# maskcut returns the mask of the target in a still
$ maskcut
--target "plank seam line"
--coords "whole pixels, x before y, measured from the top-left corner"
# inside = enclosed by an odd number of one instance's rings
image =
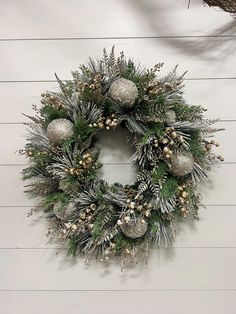
[[[28,166],[31,165],[27,163],[23,163],[17,164],[18,163],[12,164],[6,164],[2,163],[4,164],[0,164],[0,167],[19,167]],[[107,165],[135,165],[131,162],[102,162],[102,164],[106,166]],[[222,162],[219,164],[224,165],[235,165],[236,163],[236,161],[231,161],[233,162]]]
[[[182,250],[189,249],[195,250],[206,249],[218,249],[216,250],[223,249],[236,249],[236,246],[218,246],[220,247],[214,246],[192,246],[181,247],[175,246],[171,246],[173,247],[156,247],[157,250],[167,250],[178,249]],[[0,250],[13,250],[33,250],[58,250],[62,251],[67,250],[69,249],[65,247],[59,248],[61,247],[0,247]]]
[[[50,79],[46,80],[0,80],[0,83],[57,83],[57,81],[53,79]],[[214,80],[235,80],[236,78],[236,77],[191,77],[193,78],[189,77],[191,78],[185,78],[185,81],[189,81]],[[71,79],[64,79],[60,81],[71,81]]]
[[[23,122],[0,122],[0,125],[23,125],[27,123],[27,121]],[[236,122],[236,119],[222,119],[217,122],[219,123],[225,123],[232,122]]]
[[[0,289],[0,292],[236,292],[236,288],[234,289],[168,289],[139,289]]]
[[[0,205],[0,208],[32,208],[37,207],[37,205]],[[202,204],[203,206],[208,207],[236,207],[236,204]]]
[[[89,37],[45,37],[19,38],[0,38],[0,42],[5,42],[32,41],[75,41],[102,40],[130,40],[135,39],[133,40],[144,39],[180,39],[197,38],[195,39],[204,38],[212,38],[231,39],[235,39],[236,37],[235,35],[165,35],[167,36],[161,35],[154,35],[152,36],[117,36]]]

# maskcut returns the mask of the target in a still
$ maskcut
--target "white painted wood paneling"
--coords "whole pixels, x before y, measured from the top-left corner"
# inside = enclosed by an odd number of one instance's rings
[[[3,60],[7,59],[12,60],[8,63],[2,63],[0,70],[0,81],[29,80],[50,80],[55,79],[54,72],[58,74],[61,79],[70,79],[70,69],[76,69],[80,63],[86,62],[89,56],[100,56],[104,47],[110,50],[111,46],[115,43],[117,52],[124,50],[127,56],[132,57],[138,61],[143,60],[143,64],[147,66],[152,66],[156,63],[161,62],[165,62],[165,67],[163,73],[172,69],[178,63],[180,73],[188,70],[188,77],[191,78],[201,77],[205,78],[210,77],[230,77],[235,76],[234,66],[232,68],[232,58],[236,57],[235,42],[235,38],[213,38],[205,38],[203,42],[201,38],[194,38],[192,43],[188,45],[188,38],[183,38],[181,44],[178,38],[172,38],[167,41],[159,38],[155,39],[113,39],[82,41],[69,40],[65,41],[16,41],[0,42],[0,59]]]
[[[27,304],[27,309],[29,313],[39,314],[63,313],[77,314],[78,313],[89,314],[93,313],[95,308],[97,314],[119,314],[121,310],[127,313],[144,314],[142,313],[151,314],[155,311],[161,310],[161,314],[168,314],[172,313],[179,314],[192,314],[209,313],[220,314],[224,313],[226,308],[228,314],[234,314],[236,305],[235,293],[226,291],[212,292],[191,292],[186,291],[182,292],[160,292],[106,291],[97,291],[93,292],[87,291],[77,291],[57,292],[52,291],[42,292],[43,291],[35,292],[22,291],[20,292],[11,292],[7,291],[0,294],[1,305],[5,310],[4,314],[12,314],[17,308],[17,314],[25,314],[25,304]]]
[[[208,314],[235,313],[236,300],[235,293],[236,232],[234,227],[236,211],[235,181],[236,173],[236,151],[234,147],[236,128],[235,91],[236,81],[235,64],[236,53],[235,46],[236,24],[229,14],[204,6],[201,0],[191,0],[191,8],[187,9],[188,0],[85,0],[53,0],[19,1],[0,1],[0,153],[0,184],[1,188],[0,209],[0,294],[1,312],[5,314],[37,313],[99,313],[152,313],[156,311],[165,314]],[[225,127],[226,131],[216,136],[221,144],[219,150],[225,157],[225,163],[211,175],[212,182],[204,188],[204,203],[208,205],[206,209],[201,209],[199,223],[188,220],[181,226],[173,248],[154,251],[147,266],[140,263],[121,273],[119,265],[93,263],[88,268],[82,260],[74,261],[61,253],[57,256],[56,243],[48,244],[46,236],[47,224],[43,217],[37,215],[27,218],[27,212],[36,204],[36,200],[28,200],[24,194],[19,172],[24,166],[25,160],[13,153],[24,145],[24,127],[21,123],[26,120],[20,113],[32,114],[31,104],[39,104],[41,91],[56,88],[54,71],[63,79],[71,79],[70,71],[75,69],[90,56],[100,56],[103,47],[109,48],[115,43],[117,52],[124,50],[126,54],[149,66],[161,61],[165,62],[164,73],[179,63],[179,73],[187,70],[185,95],[190,103],[202,105],[208,109],[207,116],[219,117],[223,120],[219,125]],[[113,134],[116,145],[103,138],[104,177],[110,181],[128,182],[136,175],[128,163],[129,154],[123,137]]]
[[[179,248],[173,249],[160,249],[154,252],[150,258],[147,266],[141,262],[134,267],[128,267],[123,273],[118,263],[106,263],[92,262],[87,266],[82,259],[78,260],[74,260],[62,253],[57,255],[51,250],[16,250],[2,249],[0,252],[0,265],[2,271],[0,285],[0,290],[6,290],[11,289],[22,290],[169,290],[235,290],[235,285],[236,267],[235,269],[236,248]]]
[[[27,0],[19,1],[4,1],[1,5],[0,22],[0,38],[33,38],[90,37],[153,36],[189,36],[210,35],[215,36],[219,35],[234,34],[234,25],[229,15],[214,9],[204,6],[202,2],[197,0],[191,0],[191,9],[187,9],[188,2],[185,0],[154,1],[156,0],[101,0],[97,1],[91,0],[71,0],[67,6],[63,0],[42,0],[35,2],[31,2]]]

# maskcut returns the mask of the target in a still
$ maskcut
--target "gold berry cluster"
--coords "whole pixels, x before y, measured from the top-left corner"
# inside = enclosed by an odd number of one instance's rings
[[[101,129],[107,129],[107,130],[116,128],[118,124],[118,120],[114,113],[109,117],[100,117],[97,122],[89,125],[89,127],[93,127]]]
[[[80,212],[78,221],[78,225],[82,231],[82,232],[86,232],[84,231],[88,230],[91,232],[93,229],[94,224],[93,223],[94,217],[94,213],[97,207],[98,206],[94,203],[93,203],[85,209]]]
[[[206,154],[207,152],[208,158],[211,161],[217,160],[217,159],[222,162],[224,161],[224,157],[221,155],[217,155],[211,151],[213,148],[213,146],[218,147],[219,147],[219,143],[218,143],[214,140],[210,141],[212,142],[205,141],[204,144],[204,150]]]
[[[65,172],[70,174],[71,175],[76,176],[80,176],[83,172],[85,170],[91,167],[91,166],[93,162],[92,156],[88,153],[82,156],[82,160],[81,158],[78,162],[79,165],[76,167],[67,168],[66,167]]]
[[[101,85],[102,81],[101,76],[98,74],[97,74],[93,77],[95,78],[90,78],[90,83],[79,81],[78,84],[79,87],[82,92],[86,90],[87,89],[91,90],[92,91],[99,89],[99,90],[101,89]]]
[[[184,139],[183,136],[179,135],[181,136],[178,135],[173,127],[167,127],[165,130],[164,135],[162,136],[153,138],[152,143],[153,146],[161,150],[163,155],[165,159],[169,159],[172,157],[173,153],[173,146],[178,143],[178,144],[182,144],[184,143]]]
[[[74,233],[77,229],[78,228],[76,224],[75,223],[67,222],[68,223],[64,223],[65,228],[62,230],[62,231],[65,236],[69,236],[67,235]]]
[[[25,155],[27,157],[33,157],[35,153],[35,151],[30,149],[23,149],[19,150],[19,152],[20,155]]]
[[[91,164],[93,160],[91,155],[88,153],[83,155],[81,160],[79,161],[79,165],[83,166],[81,167],[85,169],[89,167]]]
[[[36,151],[32,149],[23,149],[19,150],[19,152],[20,155],[25,155],[25,156],[30,158],[34,157],[38,158],[37,157],[41,158],[39,157],[46,157],[51,155],[52,154],[47,151]]]
[[[114,240],[109,240],[109,242],[108,242],[106,250],[104,252],[104,257],[100,259],[100,262],[108,261],[111,258],[109,257],[115,254],[115,250],[116,244],[112,241]]]
[[[151,215],[152,206],[146,202],[144,203],[142,203],[142,196],[139,196],[133,199],[128,198],[126,201],[126,211],[122,218],[117,221],[118,226],[119,225],[123,224],[123,220],[126,224],[127,223],[131,220],[131,216],[137,214],[135,213],[140,214],[145,217],[150,217]],[[145,220],[143,220],[143,223],[145,223]]]
[[[78,232],[80,233],[80,232],[84,233],[88,230],[90,232],[92,232],[93,228],[93,224],[95,213],[94,213],[97,207],[98,206],[94,203],[92,203],[92,204],[80,212],[79,216],[77,221],[73,223],[72,222],[68,222],[64,224],[66,228],[63,231],[63,233],[67,235],[71,235]]]
[[[149,82],[147,86],[144,88],[145,94],[143,98],[146,102],[147,101],[154,95],[158,95],[164,92],[175,90],[181,83],[181,81],[176,81],[172,83],[166,82],[164,82],[164,83],[157,80],[152,80],[154,81]]]
[[[41,96],[42,97],[41,102],[44,105],[50,105],[55,108],[58,109],[62,108],[63,106],[63,102],[54,95],[49,93],[50,92],[44,92],[46,93],[42,93]]]
[[[188,202],[189,192],[187,190],[187,186],[184,184],[178,186],[178,192],[177,204],[179,205],[180,211],[183,217],[186,217],[188,213],[188,208],[189,200]]]
[[[151,204],[146,203],[148,202],[143,203],[143,195],[137,195],[136,191],[128,186],[125,187],[126,196],[127,194],[126,207],[127,209],[131,214],[135,212],[135,211],[139,213],[144,215],[145,217],[149,217],[151,214],[152,207]]]

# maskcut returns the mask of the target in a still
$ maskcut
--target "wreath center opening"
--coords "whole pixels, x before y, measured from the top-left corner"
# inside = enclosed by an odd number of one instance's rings
[[[132,149],[131,145],[128,141],[129,135],[128,131],[120,127],[119,127],[114,130],[109,131],[103,130],[99,132],[99,143],[101,151],[100,150],[99,160],[103,165],[100,171],[100,178],[111,184],[118,182],[123,185],[130,184],[135,180],[137,173],[137,167],[131,163],[130,159],[132,155]]]

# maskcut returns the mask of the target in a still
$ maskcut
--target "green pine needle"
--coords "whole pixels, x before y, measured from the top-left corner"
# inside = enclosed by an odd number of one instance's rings
[[[177,193],[178,189],[178,183],[177,179],[173,178],[167,178],[160,191],[160,195],[163,199],[167,200],[174,196]]]
[[[203,145],[201,143],[200,134],[197,132],[191,134],[191,136],[189,142],[189,149],[193,155],[194,156],[197,158],[203,158],[205,155],[205,153]]]
[[[74,126],[75,132],[75,136],[79,137],[82,140],[80,141],[84,141],[86,140],[92,135],[95,133],[95,128],[91,127],[90,128],[88,124],[83,118],[76,120]]]
[[[59,108],[59,109],[54,107],[50,105],[46,105],[42,107],[40,111],[42,116],[45,118],[45,122],[48,124],[53,120],[55,119],[64,118],[68,119],[68,112],[63,108]]]
[[[46,210],[50,209],[56,202],[61,202],[63,204],[67,204],[69,201],[69,195],[63,192],[59,192],[51,195],[48,195],[43,201],[42,203],[42,207]]]
[[[173,109],[175,112],[177,116],[177,120],[184,121],[191,121],[194,119],[201,118],[203,114],[206,110],[202,107],[197,105],[190,105],[182,103],[183,104],[177,103],[174,107]]]
[[[76,254],[77,248],[77,242],[74,238],[70,238],[68,242],[68,249],[67,254],[73,256],[77,255]]]
[[[159,180],[164,179],[165,176],[168,169],[167,165],[163,162],[161,163],[156,167],[154,169],[152,174],[152,178],[154,183],[158,183]]]

